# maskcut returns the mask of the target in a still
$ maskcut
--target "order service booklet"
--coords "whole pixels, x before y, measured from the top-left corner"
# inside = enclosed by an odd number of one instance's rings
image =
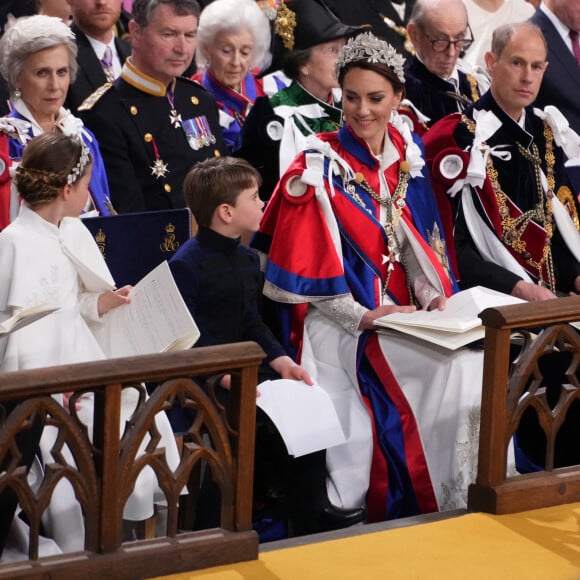
[[[18,330],[54,312],[60,308],[47,304],[39,305],[19,310],[17,313],[0,323],[0,336],[9,334]]]
[[[524,303],[525,301],[516,297],[480,286],[476,286],[467,290],[462,291],[448,298],[445,310],[436,310],[432,311],[420,310],[410,313],[393,313],[375,320],[375,324],[382,327],[392,329],[439,345],[451,350],[454,350],[484,337],[485,330],[478,315],[484,310],[488,308]]]
[[[113,309],[102,317],[102,321],[93,327],[93,331],[108,358],[150,354],[178,350],[184,350],[193,346],[199,337],[200,333],[175,283],[167,262],[165,260],[133,287],[129,295],[130,303]]]

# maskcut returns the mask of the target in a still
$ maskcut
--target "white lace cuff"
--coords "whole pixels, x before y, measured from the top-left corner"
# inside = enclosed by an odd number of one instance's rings
[[[359,303],[350,294],[318,301],[312,302],[312,306],[316,307],[326,316],[352,335],[356,335],[359,331],[359,327],[362,317],[369,310]]]
[[[426,308],[431,303],[433,299],[441,295],[441,292],[432,286],[425,275],[420,275],[415,278],[413,285],[414,293],[422,308]]]

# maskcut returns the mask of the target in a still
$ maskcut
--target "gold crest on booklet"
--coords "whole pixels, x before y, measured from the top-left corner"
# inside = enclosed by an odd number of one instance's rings
[[[104,258],[105,256],[105,249],[106,235],[100,228],[95,236],[95,240],[100,251]]]
[[[176,239],[175,232],[175,226],[171,222],[166,225],[165,230],[165,236],[161,245],[160,244],[160,248],[162,252],[173,253],[179,248],[180,244]]]

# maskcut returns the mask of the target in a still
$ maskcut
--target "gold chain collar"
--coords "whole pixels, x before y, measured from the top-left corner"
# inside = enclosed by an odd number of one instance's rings
[[[545,121],[543,134],[546,144],[545,160],[546,164],[546,176],[548,187],[545,199],[541,178],[541,160],[537,145],[533,143],[531,153],[516,140],[519,153],[533,165],[538,200],[534,208],[525,212],[516,218],[512,218],[507,203],[508,196],[503,192],[498,179],[499,175],[493,164],[492,155],[487,156],[486,172],[492,186],[498,205],[502,228],[502,241],[509,246],[530,266],[539,272],[540,284],[547,285],[549,289],[555,292],[555,279],[550,240],[553,234],[552,199],[554,195],[555,181],[554,173],[555,157],[553,150],[553,132]],[[531,254],[527,250],[527,244],[521,237],[532,218],[546,230],[547,236],[540,260],[534,260]],[[475,134],[475,122],[463,114],[462,119],[471,133]],[[546,264],[548,280],[543,280],[543,264]]]
[[[480,96],[479,86],[477,80],[474,76],[470,74],[466,74],[466,77],[468,81],[470,86],[472,102],[474,103],[479,99],[481,95]]]
[[[385,296],[396,262],[399,262],[405,274],[407,288],[409,296],[409,304],[415,304],[414,296],[409,281],[407,266],[397,234],[397,228],[403,211],[406,205],[406,197],[410,175],[410,164],[405,160],[400,162],[399,169],[398,183],[392,195],[383,197],[376,193],[361,173],[357,172],[346,186],[346,191],[362,208],[367,209],[365,203],[356,192],[356,185],[368,193],[377,203],[386,208],[386,220],[383,227],[387,236],[388,259],[387,275],[383,287],[383,294]]]
[[[364,204],[358,195],[355,198],[356,184],[387,210],[387,218],[384,227],[388,234],[397,227],[403,210],[406,205],[405,201],[410,175],[408,162],[402,161],[399,167],[398,183],[392,195],[383,197],[376,193],[366,180],[361,172],[356,173],[351,181],[346,188],[348,193],[360,204],[364,206]]]

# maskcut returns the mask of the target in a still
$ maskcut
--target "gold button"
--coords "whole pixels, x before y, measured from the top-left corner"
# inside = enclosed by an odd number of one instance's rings
[[[168,194],[171,190],[171,186],[169,184],[165,184],[164,187],[165,190]]]
[[[144,136],[144,138],[145,142],[149,143],[153,140],[153,136],[149,133],[146,133]]]
[[[191,100],[192,104],[194,105],[198,105],[199,103],[199,99],[197,97],[193,96],[192,95]]]
[[[133,115],[137,115],[138,111],[137,107],[135,106],[131,106],[130,109],[131,114]]]
[[[215,151],[214,149],[214,156],[217,157],[221,157],[221,155],[220,151],[216,149]]]

